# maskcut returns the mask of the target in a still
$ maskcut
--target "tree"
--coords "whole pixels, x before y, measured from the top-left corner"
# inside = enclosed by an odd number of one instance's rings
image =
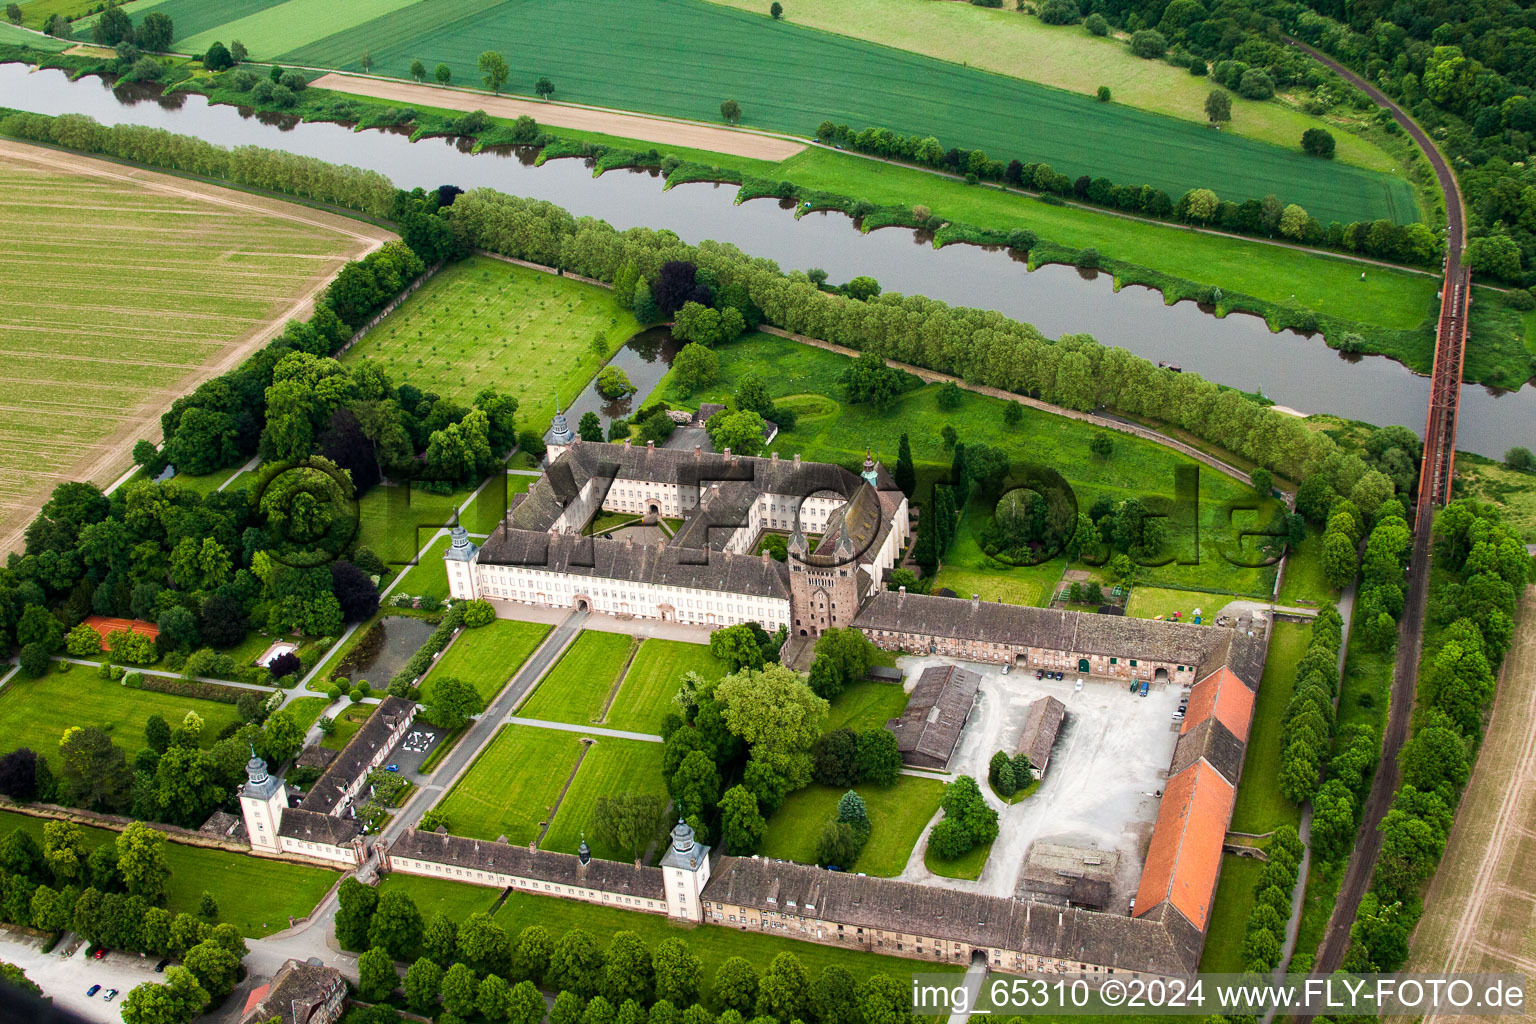
[[[1275,90],[1273,79],[1264,69],[1255,67],[1249,69],[1243,73],[1237,87],[1239,94],[1248,99],[1255,100],[1266,100],[1273,97]]]
[[[883,786],[893,784],[900,775],[902,763],[894,735],[883,727],[863,731],[858,735],[857,752],[858,776],[861,781]]]
[[[424,63],[419,59],[413,59],[409,67],[409,73],[413,79],[419,83],[425,81],[427,73]],[[436,998],[436,992],[434,990],[433,999],[435,1003]]]
[[[493,972],[481,980],[477,993],[476,1006],[481,1016],[492,1022],[506,1021],[511,1010],[510,990],[505,980]]]
[[[189,948],[183,958],[183,964],[213,1000],[221,999],[233,989],[240,966],[240,957],[212,939],[206,939]]]
[[[593,817],[593,832],[600,842],[623,853],[630,859],[640,856],[662,829],[665,819],[665,800],[657,795],[632,792],[622,792],[612,795],[600,795],[594,804]]]
[[[170,17],[159,11],[152,11],[145,15],[134,34],[134,43],[142,50],[153,52],[164,52],[168,50],[174,35],[174,26]],[[235,55],[235,47],[244,48],[235,42],[230,48],[231,60],[237,63],[244,57]]]
[[[738,785],[726,791],[719,801],[718,807],[722,822],[722,837],[729,852],[736,856],[748,856],[756,852],[766,832],[766,823],[759,809],[757,798],[744,785]]]
[[[646,1005],[651,1002],[654,987],[653,968],[651,953],[635,932],[626,930],[614,933],[605,952],[601,986],[602,995],[615,1005],[622,1006],[627,1000]]]
[[[29,802],[38,796],[38,756],[31,748],[22,747],[0,757],[0,793],[19,802]]]
[[[589,410],[581,418],[578,425],[577,433],[581,440],[587,442],[601,443],[604,439],[604,435],[601,420],[597,413]]]
[[[1134,55],[1143,59],[1159,58],[1167,51],[1167,38],[1161,33],[1152,29],[1143,29],[1133,33],[1130,40],[1130,50]]]
[[[710,653],[725,663],[729,671],[734,672],[743,669],[761,669],[766,661],[757,633],[762,631],[759,625],[754,633],[754,624],[742,623],[715,630],[710,636],[709,645]]]
[[[1507,468],[1527,473],[1536,467],[1536,458],[1528,448],[1516,446],[1507,450],[1504,456],[1504,463]]]
[[[378,903],[378,891],[349,876],[341,884],[338,894],[339,905],[335,920],[335,936],[343,949],[358,950],[367,948],[369,928]]]
[[[127,802],[132,775],[127,769],[125,752],[111,742],[103,730],[94,726],[68,728],[60,742],[60,784],[65,797],[76,805],[105,810],[118,810]]]
[[[782,19],[785,10],[779,0],[773,0],[769,9],[770,14],[773,20],[777,21]]]
[[[507,1019],[513,1024],[542,1024],[546,1012],[546,1008],[543,997],[531,981],[523,980],[514,985],[510,993]]]
[[[1301,140],[1301,147],[1306,154],[1332,160],[1335,152],[1336,141],[1333,135],[1325,129],[1319,128],[1309,128],[1302,133]]]
[[[50,656],[46,647],[40,643],[30,643],[22,647],[18,659],[21,668],[29,677],[38,678],[47,673],[50,663]]]
[[[1114,443],[1112,438],[1106,433],[1100,432],[1094,435],[1089,444],[1090,451],[1100,460],[1107,460],[1113,451]]]
[[[693,343],[684,346],[674,359],[672,366],[672,380],[682,394],[687,396],[715,382],[719,375],[719,359],[715,352],[705,344]]]
[[[711,442],[717,451],[728,450],[735,454],[745,456],[758,456],[764,447],[764,420],[758,412],[747,410],[732,411],[726,410],[711,416],[706,426]]]
[[[989,782],[999,795],[1005,798],[1012,797],[1017,788],[1017,782],[1012,766],[1012,760],[1005,751],[999,750],[992,757],[989,762]]]
[[[535,93],[542,99],[547,100],[553,95],[555,88],[551,80],[547,77],[540,77],[535,84]]]
[[[1110,102],[1112,98],[1112,91],[1108,86],[1100,85],[1096,91],[1096,97],[1099,102],[1104,103]]]
[[[377,1002],[386,999],[396,986],[399,980],[390,954],[383,947],[375,947],[366,951],[358,958],[357,965],[359,975],[358,994],[364,1001]]]
[[[215,41],[209,47],[203,56],[202,60],[206,69],[212,71],[224,71],[234,66],[234,61],[229,51],[221,42]]]
[[[429,689],[429,698],[424,716],[434,725],[449,731],[461,728],[475,715],[484,710],[483,701],[474,685],[455,676],[446,676],[434,679]]]
[[[700,990],[702,975],[702,963],[682,938],[673,937],[662,940],[656,947],[652,955],[654,974],[654,991],[657,999],[670,1001],[673,1005],[689,1005],[697,999]]]
[[[404,983],[404,991],[408,1005],[415,1013],[431,1016],[437,1005],[444,975],[444,969],[428,957],[421,957],[414,962],[406,972]]]
[[[733,956],[724,961],[717,970],[714,981],[714,999],[724,1010],[733,1010],[743,1014],[751,1014],[755,1008],[759,983],[757,974],[751,962],[740,956]]]
[[[446,63],[440,62],[436,66],[434,72],[434,79],[438,84],[446,86],[451,83],[452,73],[450,68]]]
[[[171,870],[166,858],[164,835],[141,822],[134,822],[119,834],[115,842],[118,869],[130,894],[142,897],[151,903],[158,903],[164,899]]]
[[[370,947],[385,949],[394,959],[403,959],[419,945],[423,932],[423,921],[414,900],[404,890],[390,889],[380,895],[369,928],[368,938]]]
[[[793,952],[781,952],[776,955],[760,981],[756,1005],[756,1014],[786,1021],[801,1019],[809,1015],[811,985],[809,976],[803,964]]]
[[[580,928],[571,928],[557,942],[552,952],[546,981],[549,987],[571,992],[583,997],[590,997],[597,992],[602,979],[603,955],[591,934]]]
[[[1210,123],[1219,127],[1223,123],[1231,120],[1231,96],[1223,90],[1211,90],[1208,95],[1205,102],[1204,108]]]
[[[461,1018],[472,1016],[476,1012],[479,989],[478,981],[472,968],[466,963],[455,963],[445,972],[441,986],[441,998],[444,1009]]]
[[[902,432],[899,441],[897,462],[893,475],[894,481],[899,489],[910,499],[915,494],[916,486],[916,478],[909,438],[907,432]]]
[[[22,12],[19,4],[13,2],[6,4],[6,14],[7,20],[14,24],[20,25],[22,18]]]
[[[99,45],[113,47],[123,42],[134,43],[134,30],[128,14],[121,10],[119,0],[109,0],[92,29],[92,40]]]
[[[708,755],[701,750],[693,750],[686,755],[668,781],[669,791],[683,817],[701,815],[713,808],[719,797],[721,783],[718,768]]]
[[[720,110],[722,118],[729,123],[735,124],[741,119],[741,108],[739,102],[733,99],[729,99],[721,103]]]
[[[827,702],[814,694],[799,673],[778,664],[768,664],[761,671],[745,669],[724,677],[716,686],[715,699],[720,703],[727,728],[750,746],[790,753],[807,752],[819,734],[828,709]]]
[[[477,66],[482,75],[486,87],[490,88],[495,92],[499,92],[499,88],[509,78],[510,70],[506,60],[502,54],[496,51],[483,51],[477,61]]]
[[[485,912],[478,912],[471,915],[460,925],[458,935],[458,956],[481,974],[505,971],[511,952],[510,941],[504,929]]]

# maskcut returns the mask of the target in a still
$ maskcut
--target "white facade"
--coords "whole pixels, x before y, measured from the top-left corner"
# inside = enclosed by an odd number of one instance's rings
[[[586,902],[620,907],[624,909],[658,914],[667,913],[667,905],[657,899],[612,892],[579,884],[565,884],[492,871],[458,867],[437,862],[402,857],[389,854],[389,870],[415,875],[439,878],[503,889],[508,888],[581,900]]]

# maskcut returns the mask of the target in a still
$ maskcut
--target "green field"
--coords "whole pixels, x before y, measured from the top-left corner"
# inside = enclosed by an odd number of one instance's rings
[[[1327,581],[1323,574],[1322,557],[1322,533],[1310,526],[1303,542],[1289,550],[1277,602],[1281,605],[1315,607],[1334,602],[1339,594]]]
[[[988,843],[982,846],[976,846],[966,853],[952,860],[942,859],[930,849],[925,849],[924,856],[925,866],[936,875],[965,880],[974,880],[978,878],[983,869],[992,844]]]
[[[1200,972],[1239,973],[1243,971],[1242,947],[1248,919],[1254,903],[1254,887],[1264,864],[1259,860],[1227,854],[1222,856],[1220,875],[1200,966]]]
[[[39,51],[57,52],[67,49],[73,44],[68,41],[40,35],[25,31],[7,21],[0,21],[0,44],[28,46]],[[44,20],[52,14],[50,12],[39,16]],[[33,27],[29,18],[24,24]],[[38,27],[42,24],[39,20]]]
[[[1208,120],[1203,104],[1213,86],[1209,78],[1191,76],[1185,68],[1133,56],[1122,39],[1093,37],[1081,24],[1052,26],[1035,17],[1020,16],[1011,4],[1000,10],[959,3],[933,3],[928,0],[798,0],[784,15],[787,21],[923,54],[1081,94],[1093,94],[1101,84],[1110,87],[1115,102],[1205,125]],[[1222,130],[1284,147],[1294,147],[1307,127],[1333,127],[1337,140],[1336,160],[1389,172],[1400,166],[1377,146],[1280,102],[1251,101],[1232,95],[1232,119]],[[715,0],[765,17],[767,10],[755,0]]]
[[[594,828],[594,808],[599,797],[630,793],[658,796],[665,802],[668,798],[662,771],[663,744],[642,741],[602,737],[591,744],[540,845],[544,849],[575,854],[584,834],[594,857],[626,861],[630,859],[625,851],[607,846],[599,840]]]
[[[1135,587],[1126,606],[1126,614],[1133,617],[1175,619],[1176,612],[1179,621],[1193,622],[1195,609],[1200,609],[1205,623],[1213,622],[1218,609],[1228,603],[1224,597],[1192,591],[1153,587]]]
[[[944,424],[954,425],[962,442],[994,444],[1012,457],[1059,470],[1075,491],[1079,509],[1085,512],[1100,495],[1111,498],[1172,499],[1176,468],[1197,465],[1200,480],[1199,549],[1182,524],[1170,519],[1173,556],[1199,561],[1137,570],[1142,584],[1267,597],[1273,589],[1274,567],[1248,568],[1232,564],[1223,554],[1237,530],[1225,514],[1229,502],[1250,500],[1251,488],[1154,442],[1115,433],[1110,458],[1097,459],[1087,447],[1099,429],[1069,418],[1026,408],[1018,426],[1003,423],[1003,400],[966,392],[956,410],[939,409],[937,384],[903,394],[883,413],[866,404],[841,404],[838,378],[849,361],[845,356],[777,337],[753,333],[719,348],[720,376],[716,384],[685,399],[689,404],[728,400],[743,379],[759,373],[775,399],[786,396],[800,416],[795,430],[781,432],[771,446],[785,457],[798,453],[807,459],[857,466],[873,441],[876,458],[894,467],[899,433],[908,432],[918,480],[916,501],[926,501],[932,481],[947,473],[953,456],[939,435]],[[1061,556],[1040,566],[1009,568],[985,556],[978,535],[991,510],[973,499],[936,583],[961,593],[1033,604],[1041,603],[1065,567]]]
[[[581,746],[578,734],[524,726],[505,725],[477,757],[470,769],[436,806],[447,814],[449,830],[456,835],[493,841],[504,834],[516,846],[540,837],[580,756]]]
[[[133,438],[159,435],[144,425],[144,415],[190,389],[189,378],[232,350],[363,248],[358,238],[341,234],[339,218],[248,196],[237,206],[221,205],[210,197],[237,194],[198,185],[174,193],[148,187],[148,183],[56,168],[54,153],[23,146],[19,150],[40,159],[0,158],[0,190],[6,197],[6,213],[0,220],[0,245],[8,254],[6,318],[0,325],[0,346],[7,354],[6,384],[12,396],[0,414],[0,503],[6,508],[0,526],[21,526],[56,483],[94,473],[103,487],[127,466]],[[385,234],[349,221],[349,232]],[[147,237],[155,240],[153,254],[143,249]]]
[[[219,921],[233,923],[246,937],[260,937],[288,927],[288,916],[301,917],[309,914],[339,877],[336,871],[230,852],[169,842],[164,846],[170,871],[166,907],[174,913],[197,913],[203,891],[213,892],[219,905]],[[49,819],[0,810],[0,834],[8,834],[19,826],[41,843],[44,823]],[[90,848],[115,839],[115,831],[83,825],[84,840]]]
[[[1231,825],[1233,831],[1263,834],[1281,825],[1297,826],[1301,810],[1280,792],[1278,786],[1283,716],[1294,688],[1297,662],[1305,651],[1311,628],[1299,623],[1279,621],[1273,625],[1266,663],[1256,702],[1245,755],[1244,767]]]
[[[393,890],[402,891],[413,898],[424,919],[430,919],[433,914],[442,913],[455,922],[461,922],[473,913],[493,911],[501,890],[491,887],[474,885],[437,878],[417,876],[400,873],[384,874],[377,888],[380,893]]]
[[[906,706],[909,697],[901,684],[861,680],[851,684],[836,698],[832,700],[828,715],[823,727],[824,733],[844,727],[857,731],[882,728],[889,719],[900,717]]]
[[[889,787],[866,785],[852,787],[864,798],[871,823],[871,836],[855,863],[842,868],[875,876],[894,877],[901,873],[925,827],[937,811],[944,786],[940,781],[902,775]],[[847,789],[814,784],[791,794],[769,820],[769,829],[761,850],[763,856],[815,864],[818,840],[826,823],[836,818],[837,804]]]
[[[485,626],[464,631],[431,668],[424,685],[430,687],[434,677],[455,676],[474,685],[487,706],[547,636],[552,627],[544,624],[499,619]]]
[[[628,635],[588,630],[581,632],[516,713],[520,717],[583,725],[599,722],[614,687],[630,658],[634,642]]]
[[[587,929],[603,946],[615,931],[633,931],[650,948],[666,938],[680,937],[702,962],[703,1002],[714,1007],[713,984],[719,965],[732,956],[746,957],[761,973],[779,952],[792,952],[802,961],[813,981],[827,965],[844,967],[858,980],[881,973],[906,980],[915,973],[960,972],[965,965],[906,959],[786,938],[758,931],[739,930],[727,924],[684,925],[661,915],[641,913],[511,889],[494,919],[514,937],[526,926],[537,923],[547,929],[555,943],[569,928]]]
[[[283,710],[290,715],[302,730],[306,730],[315,723],[331,702],[328,697],[299,697],[287,704]]]
[[[666,715],[676,710],[672,699],[685,672],[694,671],[707,680],[720,679],[725,673],[726,665],[711,654],[705,645],[686,642],[652,638],[642,642],[604,721],[608,728],[657,734]]]
[[[519,400],[518,427],[544,429],[552,418],[557,392],[567,403],[586,386],[602,362],[592,348],[594,334],[605,335],[604,359],[641,329],[633,315],[617,306],[606,289],[475,255],[441,271],[342,357],[349,364],[371,359],[397,383],[410,383],[467,404],[482,388],[497,387]],[[425,0],[418,7],[439,1]]]
[[[57,764],[58,744],[66,728],[96,726],[106,731],[115,744],[123,748],[131,759],[145,745],[144,728],[150,716],[159,715],[174,728],[192,710],[204,719],[200,745],[210,747],[225,726],[239,719],[234,705],[131,688],[98,677],[94,669],[75,664],[68,673],[59,671],[61,663],[54,662],[44,676],[33,680],[18,672],[0,692],[0,731],[6,751],[27,747]]]
[[[378,705],[366,703],[353,703],[335,716],[335,729],[323,738],[321,745],[326,748],[339,751],[343,749]]]
[[[356,544],[374,550],[392,571],[398,571],[411,562],[428,539],[451,522],[454,512],[470,497],[471,489],[458,490],[448,495],[435,494],[407,485],[377,486],[366,492],[358,502],[359,530]],[[440,558],[434,563],[442,588],[442,596],[446,597],[446,578]]]
[[[442,557],[451,542],[447,535],[437,539],[422,552],[414,565],[408,567],[390,594],[390,598],[397,594],[406,594],[416,597],[432,596],[441,601],[446,601],[448,594],[447,576]]]
[[[1068,175],[1099,174],[1121,183],[1151,183],[1174,196],[1200,185],[1238,201],[1273,194],[1302,205],[1321,220],[1416,219],[1411,187],[1403,179],[1341,163],[1310,160],[1295,145],[1276,147],[1192,123],[932,58],[786,24],[696,0],[660,0],[643,8],[603,6],[594,0],[425,0],[394,10],[398,0],[381,0],[314,13],[322,0],[292,0],[191,39],[181,48],[192,50],[218,34],[241,38],[256,58],[357,71],[366,51],[373,73],[406,79],[413,59],[448,63],[458,84],[478,84],[476,57],[486,49],[503,52],[514,72],[505,90],[530,95],[535,78],[546,75],[556,84],[556,99],[716,122],[722,99],[740,100],[743,124],[807,136],[826,118],[861,127],[877,124],[903,134],[936,135],[944,145],[983,149],[995,158],[1045,162]],[[371,10],[377,17],[346,26]]]
[[[505,473],[501,479],[493,479],[487,482],[461,517],[461,522],[471,534],[488,535],[497,528],[509,509],[515,495],[525,493],[536,480],[536,476],[518,473]]]

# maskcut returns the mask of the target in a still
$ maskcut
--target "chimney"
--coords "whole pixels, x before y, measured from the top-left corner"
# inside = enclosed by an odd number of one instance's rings
[[[765,567],[768,566],[770,559],[770,552],[766,549],[762,551],[761,556],[762,563]]]
[[[536,853],[537,849],[537,839],[529,841],[528,847],[530,853]]]
[[[801,461],[801,455],[797,452],[794,456],[794,464],[799,465]]]
[[[898,589],[898,599],[897,597],[898,608],[900,608],[904,601],[906,595],[907,589],[905,585],[901,585]]]
[[[723,454],[727,457],[731,457],[731,450],[728,446],[723,450]]]
[[[772,462],[777,462],[779,459],[779,455],[777,451],[772,452],[770,457]]]
[[[694,455],[696,460],[701,458],[702,454],[701,446],[697,444],[694,447]]]
[[[642,858],[637,856],[634,860],[634,867],[638,870],[642,868]]]
[[[979,594],[973,593],[971,597],[971,604],[973,611],[978,610],[979,608]]]
[[[654,450],[654,440],[647,440],[647,450]]]

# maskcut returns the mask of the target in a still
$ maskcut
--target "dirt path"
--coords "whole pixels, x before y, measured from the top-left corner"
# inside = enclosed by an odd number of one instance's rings
[[[636,113],[625,113],[602,108],[486,95],[482,92],[331,72],[311,83],[315,87],[408,104],[418,104],[463,111],[481,110],[498,117],[530,116],[544,124],[775,162],[790,158],[805,148],[805,143],[790,138]]]
[[[131,450],[138,440],[159,438],[158,417],[173,401],[206,380],[230,370],[278,333],[289,319],[307,317],[315,299],[343,263],[370,252],[397,236],[388,230],[310,208],[80,155],[0,140],[0,160],[71,174],[84,174],[208,204],[210,215],[224,209],[277,218],[315,230],[331,232],[351,241],[343,251],[330,260],[319,260],[293,300],[273,310],[270,318],[226,342],[210,360],[144,397],[132,409],[122,409],[108,439],[89,447],[73,466],[57,475],[56,480],[88,480],[105,487],[132,465]],[[39,492],[31,501],[0,518],[0,550],[19,550],[25,528],[47,495]]]
[[[1536,931],[1530,927],[1536,912],[1536,836],[1529,824],[1536,820],[1536,586],[1527,589],[1513,646],[1503,667],[1489,728],[1468,787],[1462,799],[1441,865],[1426,895],[1424,913],[1413,936],[1407,972],[1495,971],[1528,971],[1536,960]],[[1520,1019],[1536,1019],[1530,1012]]]

